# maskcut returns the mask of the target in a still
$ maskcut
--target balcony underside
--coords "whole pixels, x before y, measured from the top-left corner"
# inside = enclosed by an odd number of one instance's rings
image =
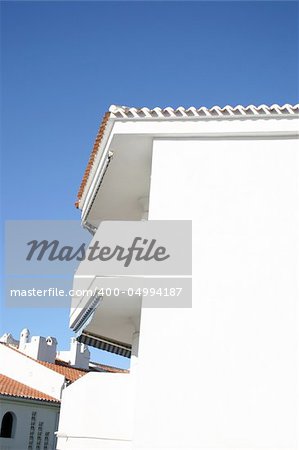
[[[92,297],[85,296],[79,300],[75,298],[73,300],[73,312],[71,316],[70,326],[76,333],[78,341],[97,348],[127,357],[131,357],[131,351],[133,334],[139,331],[141,310],[141,298],[138,296],[128,296],[125,292],[117,296],[102,296],[96,295]],[[89,290],[95,292],[100,292],[103,285],[103,278],[94,276],[90,284],[86,278],[75,277],[75,283],[76,289],[83,289],[89,284]]]

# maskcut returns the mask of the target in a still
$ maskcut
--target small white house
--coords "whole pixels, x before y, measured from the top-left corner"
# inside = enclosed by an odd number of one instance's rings
[[[19,341],[14,340],[10,334],[6,334],[0,338],[0,374],[8,377],[59,400],[61,399],[62,391],[67,385],[85,375],[89,369],[84,369],[81,367],[71,365],[69,361],[58,357],[57,347],[57,342],[55,338],[51,337],[34,336],[30,337],[29,329],[25,329],[21,332]],[[78,354],[77,361],[82,362],[79,360],[80,350],[80,343],[78,347],[72,340],[70,351],[62,353],[67,357],[70,353],[71,355],[76,349]]]
[[[56,449],[56,439],[55,432],[57,431],[62,391],[73,382],[86,374],[88,370],[82,370],[82,361],[80,361],[81,347],[90,354],[84,344],[72,342],[70,351],[64,353],[65,356],[72,355],[77,351],[77,356],[73,362],[79,365],[71,365],[69,361],[57,360],[57,340],[52,337],[32,336],[31,339],[29,329],[25,329],[21,332],[19,341],[14,339],[11,334],[7,333],[0,338],[0,411],[1,433],[0,442],[2,450],[31,450],[35,449],[45,450]]]
[[[54,337],[30,336],[29,330],[25,329],[21,332],[19,340],[14,339],[10,333],[5,333],[0,339],[0,448],[4,450],[52,450],[56,448],[56,435],[61,404],[62,393],[68,390],[72,385],[90,372],[126,372],[119,369],[94,362],[90,362],[90,353],[86,345],[78,342],[73,337],[71,341],[70,350],[57,352],[57,342]]]
[[[69,323],[81,342],[134,359],[130,374],[88,373],[63,393],[57,449],[182,449],[266,449],[294,450],[299,448],[298,344],[299,338],[298,293],[299,205],[299,156],[298,133],[299,105],[234,107],[141,109],[111,106],[102,123],[81,185],[76,206],[81,210],[83,226],[97,236],[101,222],[107,220],[170,220],[192,220],[193,237],[193,285],[192,308],[144,308],[132,298],[103,298],[100,303],[91,297],[74,298]],[[84,260],[75,274],[74,287],[100,289],[98,274],[83,275]]]
[[[0,448],[3,450],[48,450],[56,448],[56,440],[55,433],[57,429],[60,407],[60,401],[55,398],[5,376],[0,373]]]

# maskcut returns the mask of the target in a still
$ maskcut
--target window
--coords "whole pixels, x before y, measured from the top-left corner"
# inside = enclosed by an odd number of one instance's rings
[[[43,429],[43,422],[39,422],[38,427],[37,439],[36,446],[36,450],[40,450],[41,448],[42,433]]]
[[[31,420],[31,424],[29,437],[28,450],[32,450],[33,448],[34,435],[35,431],[36,417],[36,411],[32,412]]]
[[[5,413],[2,419],[1,426],[1,432],[0,437],[7,438],[12,438],[14,422],[15,418],[14,419],[14,415],[12,412],[8,412],[6,413]]]
[[[44,450],[48,450],[49,440],[50,432],[46,432],[45,434],[44,441]]]

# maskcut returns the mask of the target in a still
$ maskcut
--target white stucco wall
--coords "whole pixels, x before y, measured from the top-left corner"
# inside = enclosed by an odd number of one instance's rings
[[[130,374],[103,373],[90,372],[67,387],[63,392],[60,418],[59,425],[57,449],[60,450],[71,449],[120,448],[124,449],[131,448],[131,444],[133,425],[133,414],[134,408],[133,403],[132,382],[132,378]]]
[[[45,393],[57,399],[61,399],[61,394],[65,381],[65,377],[62,375],[44,366],[23,354],[3,344],[0,344],[0,373],[14,379],[35,389]]]
[[[49,438],[48,449],[55,449],[56,443],[55,431],[57,431],[57,427],[59,410],[59,405],[55,405],[48,403],[37,402],[21,399],[14,399],[6,397],[0,397],[0,424],[3,416],[7,412],[12,412],[15,417],[15,423],[13,428],[14,432],[12,438],[0,438],[0,446],[1,450],[26,450],[28,447],[31,423],[32,412],[36,412],[36,418],[33,445],[33,449],[36,448],[38,429],[39,422],[43,422],[43,425],[41,437],[41,444],[40,448],[43,449],[45,441],[45,433],[49,432]]]
[[[298,222],[299,202],[298,179],[298,140],[290,139],[256,139],[154,140],[153,153],[149,219],[193,219],[193,309],[144,309],[142,315],[137,376],[136,413],[134,448],[163,449],[213,448],[218,449],[239,448],[298,449],[298,324]]]
[[[299,328],[298,304],[299,192],[298,177],[299,173],[298,142],[294,137],[299,122],[289,118],[243,118],[228,120],[125,120],[114,123],[113,132],[121,135],[154,137],[150,194],[149,219],[192,219],[193,225],[193,309],[142,309],[138,360],[134,358],[133,394],[126,397],[134,412],[134,422],[128,421],[127,403],[120,393],[125,387],[117,378],[112,382],[86,376],[64,391],[60,427],[59,450],[75,448],[105,448],[207,450],[250,449],[299,450],[298,332]],[[126,422],[128,441],[120,437],[122,418]],[[118,143],[122,152],[131,152],[124,140]],[[126,188],[116,177],[116,192]],[[114,175],[112,165],[105,177]],[[71,406],[75,398],[77,408],[75,412]],[[82,212],[88,210],[87,199]],[[90,412],[88,416],[82,416],[86,410]]]

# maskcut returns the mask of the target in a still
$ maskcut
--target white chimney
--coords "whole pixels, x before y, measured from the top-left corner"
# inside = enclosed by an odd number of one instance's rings
[[[24,328],[21,332],[20,336],[19,349],[20,351],[24,352],[27,344],[29,343],[30,332],[28,328]]]
[[[29,343],[29,330],[25,329],[21,333],[19,349],[21,351],[25,354],[35,359],[42,361],[51,363],[55,363],[57,346],[57,340],[53,337],[47,337],[47,338],[40,336],[33,336]]]
[[[80,343],[75,339],[77,338],[71,338],[70,357],[70,365],[71,365],[78,368],[87,369],[89,368],[90,353],[87,346],[84,344]]]
[[[75,337],[71,338],[70,351],[61,351],[57,353],[57,357],[62,360],[66,362],[70,365],[77,368],[86,369],[86,371],[89,367],[90,357],[90,353],[88,348],[85,344],[79,343]]]

